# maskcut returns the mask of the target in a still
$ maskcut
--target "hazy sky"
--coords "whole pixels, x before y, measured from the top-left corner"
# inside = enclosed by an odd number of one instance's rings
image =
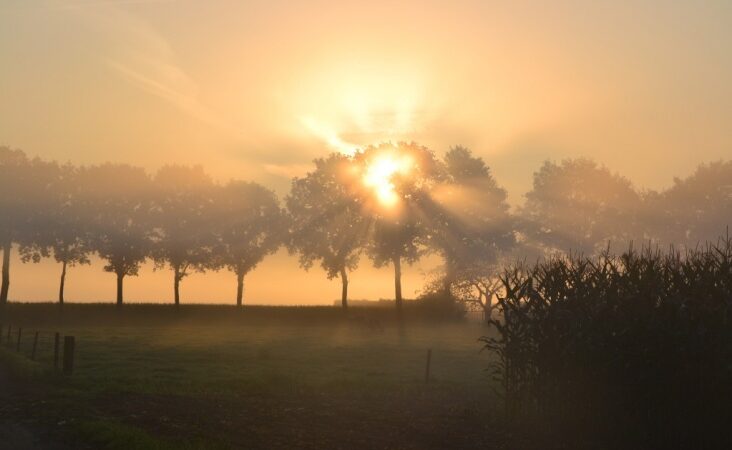
[[[542,160],[584,155],[592,157],[645,188],[663,188],[676,176],[687,176],[699,162],[732,158],[732,1],[578,1],[528,2],[471,1],[367,2],[330,1],[0,0],[0,142],[38,156],[79,163],[126,162],[154,169],[166,163],[201,163],[215,178],[251,178],[285,193],[291,176],[304,173],[312,159],[331,151],[388,139],[415,140],[441,153],[455,143],[464,145],[485,158],[515,204],[520,202]],[[321,281],[321,272],[299,273],[294,260],[281,255],[265,261],[249,280],[249,300],[261,302],[331,302],[339,293],[338,282]],[[54,277],[56,267],[49,262],[39,267],[14,267],[10,298],[54,298],[56,285],[23,281]],[[97,265],[69,275],[69,298],[112,298],[114,279]],[[212,277],[195,276],[183,284],[183,298],[229,300],[235,293],[235,278],[228,273]],[[142,279],[130,281],[130,298],[167,299],[172,288],[169,273],[144,271]],[[361,271],[353,276],[353,297],[391,296],[389,272]],[[304,296],[275,281],[285,273],[313,286]],[[405,291],[410,295],[422,280],[414,269],[405,281]],[[75,287],[75,277],[83,277],[85,285]]]

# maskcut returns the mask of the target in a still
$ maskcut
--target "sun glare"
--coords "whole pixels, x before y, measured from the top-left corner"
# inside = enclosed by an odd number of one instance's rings
[[[395,205],[399,200],[394,183],[394,176],[408,173],[412,166],[412,159],[407,155],[397,155],[393,153],[387,153],[379,156],[369,163],[363,177],[363,181],[364,185],[372,189],[379,203],[384,206],[391,207]]]

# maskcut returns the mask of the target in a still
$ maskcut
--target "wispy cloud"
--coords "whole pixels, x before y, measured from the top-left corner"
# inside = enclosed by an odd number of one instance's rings
[[[311,116],[301,118],[301,123],[316,137],[332,148],[346,155],[352,156],[358,148],[357,144],[349,143],[342,139],[334,129],[318,121]]]
[[[146,64],[134,64],[114,59],[108,59],[108,65],[131,83],[143,90],[172,104],[182,111],[200,120],[216,127],[228,130],[235,131],[217,115],[198,100],[195,93],[196,88],[195,84],[179,67],[163,62],[149,60]]]
[[[122,78],[140,89],[177,107],[180,111],[232,135],[240,136],[241,132],[219,114],[211,109],[200,100],[198,83],[179,65],[175,54],[166,38],[143,19],[120,7],[128,3],[172,3],[172,0],[100,0],[70,3],[66,5],[103,39],[109,42],[109,54],[104,57],[104,62]]]

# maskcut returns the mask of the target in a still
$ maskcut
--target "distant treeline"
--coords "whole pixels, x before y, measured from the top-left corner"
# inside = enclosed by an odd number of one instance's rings
[[[271,190],[248,181],[215,182],[200,166],[167,165],[151,175],[141,168],[122,164],[79,166],[32,158],[20,151],[0,146],[0,242],[3,252],[0,304],[7,302],[10,282],[10,252],[16,247],[25,263],[52,257],[62,266],[58,300],[63,303],[67,269],[79,264],[88,264],[93,253],[106,262],[104,270],[117,275],[117,303],[122,304],[124,277],[137,275],[141,264],[147,260],[172,271],[173,302],[180,303],[180,281],[194,271],[229,269],[237,278],[236,304],[242,305],[244,276],[268,255],[285,245],[306,270],[319,263],[329,278],[341,278],[343,307],[347,306],[349,273],[357,267],[361,256],[367,256],[376,267],[389,265],[394,269],[396,306],[401,311],[401,267],[434,252],[444,259],[444,272],[427,290],[452,294],[494,276],[501,261],[521,257],[535,258],[561,249],[592,254],[612,243],[624,246],[631,240],[691,248],[724,232],[732,213],[732,162],[718,162],[701,166],[687,179],[674,179],[672,186],[663,192],[639,191],[625,178],[585,158],[545,163],[534,175],[534,186],[521,207],[510,209],[505,193],[483,160],[462,147],[453,147],[440,158],[431,150],[413,143],[387,143],[365,148],[351,157],[335,153],[314,161],[316,167],[305,176],[293,179],[290,192],[281,202]]]

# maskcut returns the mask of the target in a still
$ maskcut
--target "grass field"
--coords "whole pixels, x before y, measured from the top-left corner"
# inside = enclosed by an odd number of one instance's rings
[[[243,308],[191,306],[178,309],[148,305],[119,309],[106,305],[67,305],[62,312],[54,305],[9,305],[4,318],[2,360],[22,373],[20,378],[33,380],[17,398],[19,412],[32,417],[49,435],[62,442],[84,441],[92,448],[232,448],[353,447],[392,448],[501,447],[496,427],[500,405],[486,370],[490,357],[476,340],[487,331],[477,323],[423,319],[408,321],[403,332],[390,320],[392,311],[355,309],[345,316],[336,308]],[[71,378],[47,373],[52,364],[53,332],[76,336],[76,368]],[[15,332],[11,333],[13,345],[6,343],[7,322],[24,329],[20,355],[30,355],[34,331],[40,331],[36,365],[15,353]],[[432,349],[431,379],[425,383],[426,349]]]

